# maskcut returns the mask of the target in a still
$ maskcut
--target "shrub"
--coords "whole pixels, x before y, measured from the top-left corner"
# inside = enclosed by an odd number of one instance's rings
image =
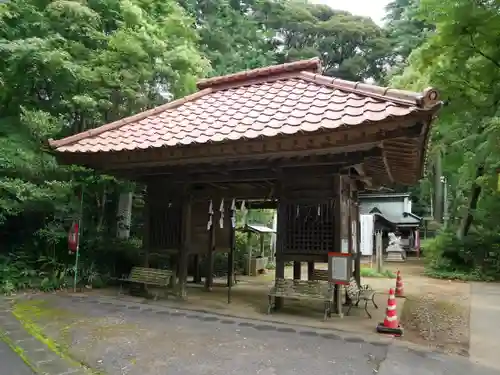
[[[430,276],[449,279],[470,280],[496,280],[500,279],[500,234],[495,232],[470,233],[465,239],[459,240],[454,233],[447,231],[440,234],[426,244],[426,274]]]

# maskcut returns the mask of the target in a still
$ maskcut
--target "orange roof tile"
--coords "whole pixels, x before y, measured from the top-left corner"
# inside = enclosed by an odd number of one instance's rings
[[[201,91],[150,110],[100,127],[59,140],[49,140],[50,146],[59,152],[90,153],[142,149],[205,143],[246,138],[271,137],[280,134],[291,134],[359,125],[368,122],[379,122],[391,118],[403,117],[418,111],[433,110],[438,104],[438,92],[430,88],[422,93],[415,93],[337,79],[316,74],[321,69],[319,59],[312,59],[202,80],[197,84]]]

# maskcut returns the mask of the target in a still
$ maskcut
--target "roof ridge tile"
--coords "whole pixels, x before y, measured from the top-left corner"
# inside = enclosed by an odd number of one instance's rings
[[[270,77],[286,73],[306,71],[313,71],[319,73],[321,72],[321,62],[319,58],[313,58],[306,60],[302,60],[276,65],[244,71],[222,76],[218,76],[199,80],[197,84],[198,89],[202,89],[210,87],[216,89],[217,86],[230,84],[235,85],[238,83],[241,85],[258,78],[266,77]]]
[[[341,90],[345,90],[350,92],[385,100],[389,100],[400,104],[411,105],[427,109],[439,104],[439,95],[437,90],[433,88],[426,88],[422,93],[385,87],[359,82],[350,81],[304,71],[300,73],[300,77],[308,81],[329,86]]]

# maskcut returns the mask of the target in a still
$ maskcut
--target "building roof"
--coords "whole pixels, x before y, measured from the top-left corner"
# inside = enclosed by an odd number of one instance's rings
[[[249,224],[244,228],[242,229],[245,231],[250,231],[252,232],[261,234],[268,233],[273,234],[271,233],[276,233],[276,231],[264,225],[256,224]]]
[[[400,213],[402,214],[388,213],[390,212],[381,211],[377,206],[370,211],[370,215],[371,213],[377,217],[380,217],[384,219],[389,222],[398,226],[416,226],[420,225],[422,219],[417,216],[411,213],[405,212]]]
[[[359,194],[359,199],[387,199],[404,198],[408,197],[409,198],[411,194],[409,193],[362,193],[364,194]]]
[[[202,80],[197,84],[200,91],[152,109],[103,126],[58,140],[49,140],[49,145],[59,153],[88,153],[126,151],[197,144],[282,135],[290,135],[302,132],[313,132],[324,129],[331,130],[387,120],[391,118],[404,118],[417,112],[434,112],[440,104],[436,90],[428,89],[421,93],[410,92],[329,77],[319,74],[321,67],[319,59],[311,59]]]

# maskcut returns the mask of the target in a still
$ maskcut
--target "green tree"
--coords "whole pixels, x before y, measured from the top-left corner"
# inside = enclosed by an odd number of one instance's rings
[[[48,238],[47,229],[59,230],[59,241],[64,235],[63,221],[70,216],[73,186],[69,181],[83,174],[73,169],[59,167],[51,155],[46,153],[44,144],[47,138],[79,132],[151,107],[171,97],[182,96],[194,90],[196,78],[208,68],[208,62],[197,50],[198,37],[191,20],[175,1],[151,0],[90,0],[84,3],[76,1],[13,0],[0,4],[0,145],[2,152],[0,159],[0,220],[5,236],[24,245],[38,241],[33,235],[43,233],[44,240]],[[117,186],[113,180],[85,173],[87,186],[87,204],[91,210],[92,221],[86,228],[99,226],[110,189]],[[22,225],[30,235],[24,238],[19,231],[5,230]],[[3,246],[13,245],[8,241],[1,241]],[[41,241],[40,248],[48,244]]]
[[[180,3],[196,21],[196,28],[200,36],[200,49],[210,62],[212,68],[208,76],[217,76],[260,67],[275,64],[276,62],[268,34],[252,16],[251,3],[222,0],[180,0]]]
[[[411,54],[408,67],[403,74],[395,79],[396,84],[409,88],[421,88],[430,84],[439,88],[446,102],[432,133],[432,143],[443,151],[443,172],[450,184],[451,214],[451,226],[462,245],[454,243],[448,257],[455,259],[460,258],[460,262],[477,261],[482,267],[489,262],[493,253],[495,258],[493,267],[496,276],[500,275],[500,258],[497,247],[500,197],[496,190],[496,169],[500,164],[500,152],[498,148],[500,137],[499,105],[500,101],[500,51],[497,46],[500,41],[500,5],[492,1],[444,0],[421,0],[420,11],[425,21],[436,26],[436,30],[423,45]],[[468,247],[473,242],[477,247]],[[467,237],[475,239],[470,242]]]
[[[423,17],[419,14],[420,0],[392,0],[386,7],[386,15],[385,19],[388,32],[388,36],[391,41],[392,45],[393,60],[394,68],[400,69],[407,64],[407,59],[411,52],[422,45],[430,34],[435,30],[434,25],[423,19]]]
[[[373,79],[378,80],[383,77],[390,48],[390,44],[385,32],[370,19],[353,15],[348,12],[335,10],[325,5],[319,5],[296,1],[264,1],[257,4],[254,16],[261,21],[266,30],[272,30],[276,53],[280,62],[292,61],[305,58],[320,57],[324,70],[324,74],[351,80]]]

